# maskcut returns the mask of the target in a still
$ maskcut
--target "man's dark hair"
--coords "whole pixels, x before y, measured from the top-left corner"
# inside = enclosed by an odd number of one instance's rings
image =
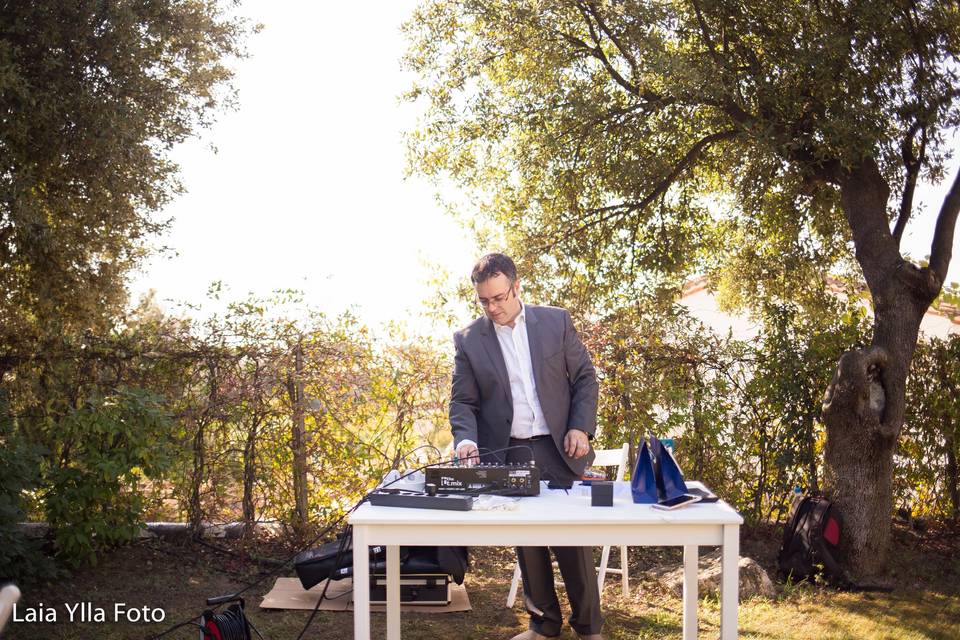
[[[471,280],[473,284],[479,284],[499,274],[506,276],[511,283],[515,282],[517,277],[516,267],[511,258],[501,253],[491,253],[480,258],[474,266],[471,275]]]

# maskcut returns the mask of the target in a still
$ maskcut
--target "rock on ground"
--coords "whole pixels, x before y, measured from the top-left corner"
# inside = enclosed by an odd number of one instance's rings
[[[748,557],[740,557],[739,562],[739,599],[743,600],[752,596],[759,595],[772,598],[776,592],[774,585],[764,569],[754,560]],[[719,549],[708,554],[699,557],[698,593],[701,597],[706,594],[718,595],[720,590],[721,570],[721,552]],[[670,569],[653,572],[662,585],[675,593],[678,597],[682,595],[683,583],[683,566],[675,569]]]

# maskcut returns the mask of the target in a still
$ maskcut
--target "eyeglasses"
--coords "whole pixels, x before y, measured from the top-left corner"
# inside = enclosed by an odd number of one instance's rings
[[[513,292],[513,285],[511,284],[509,288],[503,293],[488,299],[477,297],[476,299],[479,305],[485,309],[489,308],[492,303],[500,306],[509,299],[511,290]]]

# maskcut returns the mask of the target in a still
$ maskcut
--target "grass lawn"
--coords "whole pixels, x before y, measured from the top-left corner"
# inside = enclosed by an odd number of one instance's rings
[[[58,624],[13,623],[3,638],[17,639],[136,639],[157,633],[171,624],[203,612],[205,597],[228,593],[260,576],[262,565],[243,559],[242,548],[226,553],[200,544],[179,544],[151,539],[117,550],[97,566],[84,569],[55,584],[26,589],[19,610],[42,603],[57,610]],[[960,536],[957,531],[934,531],[921,536],[898,528],[891,575],[898,588],[891,593],[842,593],[815,586],[779,586],[776,598],[754,598],[740,604],[740,638],[769,640],[912,639],[960,640]],[[472,554],[473,568],[466,580],[473,611],[462,614],[403,614],[402,619],[404,639],[453,638],[460,640],[508,638],[527,627],[520,600],[512,611],[503,608],[513,564],[512,550],[483,548]],[[680,563],[680,550],[664,548],[631,548],[631,595],[622,597],[618,576],[609,576],[603,598],[607,639],[681,638],[681,601],[644,573],[653,566]],[[257,603],[273,584],[272,577],[248,593],[248,614],[267,640],[294,640],[307,619],[309,612],[260,610]],[[344,639],[352,637],[352,613],[318,613],[305,638]],[[771,570],[778,545],[775,530],[744,531],[742,551]],[[125,602],[129,608],[162,607],[166,613],[164,624],[114,623],[112,617],[115,602]],[[64,603],[89,602],[106,610],[108,622],[68,623]],[[700,603],[700,638],[716,638],[719,631],[719,601],[706,596]],[[373,614],[373,637],[384,637],[384,614]],[[283,557],[283,553],[266,542],[256,547],[256,554]],[[196,627],[177,630],[166,638],[198,638]],[[567,627],[562,638],[577,638]]]

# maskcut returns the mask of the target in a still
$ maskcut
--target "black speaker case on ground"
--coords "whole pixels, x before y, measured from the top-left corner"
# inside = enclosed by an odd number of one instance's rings
[[[328,578],[338,580],[352,575],[353,569],[352,540],[348,540],[344,549],[340,551],[341,539],[326,543],[317,548],[306,550],[298,554],[294,560],[294,568],[304,589],[309,589]],[[375,562],[380,558],[385,558],[386,547],[382,546],[370,546],[370,562]],[[334,564],[339,552],[340,556],[339,566],[335,568]]]

